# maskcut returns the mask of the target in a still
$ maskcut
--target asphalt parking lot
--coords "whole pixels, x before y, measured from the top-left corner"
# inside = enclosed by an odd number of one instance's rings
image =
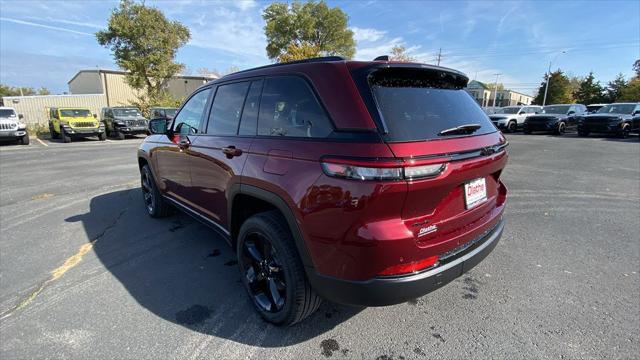
[[[465,276],[427,296],[397,306],[381,308],[353,308],[325,302],[314,316],[291,328],[277,328],[260,320],[240,283],[233,252],[210,230],[182,214],[158,221],[146,216],[141,198],[135,149],[142,139],[103,142],[85,141],[69,144],[44,141],[25,146],[0,146],[0,358],[27,358],[190,358],[275,358],[279,359],[336,358],[390,359],[481,358],[637,358],[640,349],[640,142],[637,137],[630,139],[510,135],[510,162],[502,177],[510,190],[505,234],[492,255]]]

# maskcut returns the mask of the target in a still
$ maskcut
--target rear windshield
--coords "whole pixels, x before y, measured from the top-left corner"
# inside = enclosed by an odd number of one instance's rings
[[[373,92],[374,97],[388,131],[385,137],[387,141],[398,142],[442,139],[460,136],[475,136],[495,132],[496,130],[485,113],[475,101],[461,86],[460,79],[456,79],[439,71],[418,69],[392,68],[377,71],[369,76],[369,84]],[[439,135],[441,131],[469,124],[479,125],[478,129],[468,134],[456,134],[445,136]]]

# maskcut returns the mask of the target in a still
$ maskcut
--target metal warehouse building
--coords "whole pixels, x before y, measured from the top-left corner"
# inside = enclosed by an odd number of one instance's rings
[[[95,70],[80,70],[68,83],[70,95],[15,96],[11,97],[3,97],[3,105],[15,108],[17,113],[24,115],[24,121],[28,123],[35,123],[46,124],[48,120],[48,107],[80,107],[90,109],[93,113],[100,114],[101,108],[112,106],[128,106],[137,98],[138,92],[127,84],[125,80],[126,71],[93,69]],[[168,81],[167,89],[171,95],[177,98],[184,98],[203,84],[216,78],[209,76],[196,76],[178,75]]]

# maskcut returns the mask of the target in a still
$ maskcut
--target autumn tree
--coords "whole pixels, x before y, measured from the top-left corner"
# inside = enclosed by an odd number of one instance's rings
[[[174,61],[178,49],[187,43],[190,38],[190,32],[185,26],[178,22],[168,20],[160,10],[132,0],[121,0],[119,6],[113,10],[109,19],[107,29],[96,32],[96,37],[100,45],[107,47],[112,51],[116,64],[121,68],[128,71],[126,78],[127,83],[135,89],[141,90],[138,105],[144,108],[155,105],[161,105],[165,102],[175,103],[166,90],[167,83],[175,75],[184,69],[184,65]]]
[[[266,49],[268,57],[279,62],[298,60],[320,56],[342,56],[350,59],[355,54],[355,42],[353,38],[353,32],[348,27],[348,16],[338,7],[331,8],[323,1],[310,1],[303,3],[297,1],[290,4],[283,2],[275,2],[266,7],[262,15],[266,23],[264,29],[267,40],[267,45]]]
[[[553,104],[568,103],[572,102],[572,95],[570,89],[570,80],[560,69],[550,73],[549,80],[549,84],[547,93],[546,104]],[[546,84],[546,75],[544,80],[541,84],[538,90],[538,92],[534,100],[534,104],[542,105],[544,97]]]
[[[391,54],[390,59],[391,61],[406,62],[415,62],[416,60],[415,58],[407,54],[405,46],[401,45],[394,45],[391,50]]]

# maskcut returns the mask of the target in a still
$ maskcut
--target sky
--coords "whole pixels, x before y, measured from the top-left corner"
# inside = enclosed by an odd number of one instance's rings
[[[530,94],[535,93],[551,60],[553,69],[559,68],[571,75],[584,76],[593,71],[596,79],[605,84],[619,73],[631,78],[633,61],[640,58],[640,1],[461,1],[329,1],[329,6],[339,6],[349,17],[349,25],[357,42],[355,60],[371,60],[380,55],[388,54],[394,45],[405,45],[409,54],[422,62],[433,64],[441,48],[441,65],[463,71],[471,78],[492,84],[500,73],[499,80],[507,88]],[[11,86],[48,87],[54,94],[68,91],[67,82],[81,69],[116,69],[111,53],[97,43],[94,33],[106,26],[110,14],[119,2],[90,0],[78,1],[34,1],[0,0],[0,82]],[[200,67],[224,71],[232,67],[244,69],[271,63],[266,55],[262,11],[271,2],[194,0],[190,1],[147,0],[146,4],[161,9],[169,19],[180,21],[190,29],[191,39],[178,53],[176,60],[186,65],[185,73],[196,74]]]

